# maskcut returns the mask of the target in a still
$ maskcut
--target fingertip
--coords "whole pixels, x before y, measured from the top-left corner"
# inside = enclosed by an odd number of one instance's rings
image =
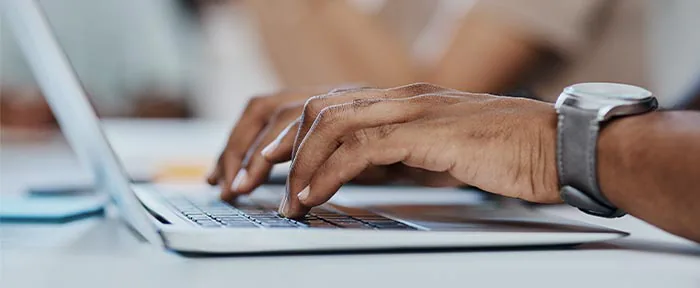
[[[235,193],[233,192],[231,188],[233,180],[231,179],[224,179],[220,184],[220,194],[223,200],[224,197],[228,198],[232,198]]]
[[[310,204],[312,203],[307,203],[309,202],[310,190],[309,186],[306,186],[302,191],[297,194],[297,197],[299,201],[302,205],[309,206],[314,206]]]
[[[285,196],[278,210],[278,212],[281,216],[292,219],[299,219],[305,216],[308,209],[302,205],[296,200],[296,205],[289,200],[287,196]]]
[[[248,186],[247,185],[249,181],[250,183],[248,173],[246,169],[241,169],[237,174],[234,179],[231,186],[231,190],[236,193],[241,191],[244,186]]]
[[[221,177],[220,167],[217,164],[216,166],[210,174],[208,175],[206,180],[209,185],[213,186],[217,185]]]
[[[290,160],[291,158],[291,149],[281,150],[282,149],[277,149],[273,151],[272,151],[267,154],[262,155],[264,160],[272,164],[285,162]],[[281,152],[285,150],[285,153]]]
[[[289,208],[279,214],[281,214],[281,216],[292,219],[300,219],[304,217],[306,215],[307,209],[299,209]]]
[[[262,149],[261,154],[263,157],[264,158],[269,161],[269,160],[273,154],[277,149],[279,145],[279,141],[275,140]]]
[[[224,192],[223,189],[220,195],[219,199],[225,202],[230,202],[234,200],[238,196],[228,191]]]
[[[287,194],[285,194],[278,208],[278,214],[279,214],[284,217],[287,217],[288,211],[289,208],[287,207],[289,206],[288,201],[289,203]]]
[[[261,153],[266,161],[273,163],[277,163],[287,161],[291,159],[292,152],[296,135],[297,134],[292,132],[297,129],[299,124],[299,119],[291,123],[278,135],[276,139],[272,141],[269,145],[264,148]]]

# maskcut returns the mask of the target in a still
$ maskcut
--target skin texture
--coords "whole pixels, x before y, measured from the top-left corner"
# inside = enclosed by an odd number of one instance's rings
[[[286,109],[278,109],[267,118],[259,116],[244,116],[235,127],[230,141],[209,180],[211,184],[222,183],[222,198],[231,199],[239,194],[248,193],[265,180],[271,164],[292,160],[285,199],[280,206],[280,214],[293,218],[302,217],[311,208],[327,201],[345,183],[370,175],[377,181],[394,181],[404,179],[419,179],[419,184],[438,186],[472,185],[493,193],[539,203],[560,203],[556,165],[556,114],[552,104],[526,99],[467,93],[428,84],[419,83],[390,89],[376,89],[362,88],[336,91],[311,97],[301,106],[294,106],[285,121],[277,121]],[[700,242],[700,230],[696,224],[700,218],[700,188],[696,176],[700,174],[700,112],[654,112],[639,116],[618,119],[605,126],[599,138],[598,159],[599,182],[603,193],[613,203],[633,215],[672,233]],[[237,189],[225,189],[242,166],[249,170]],[[303,98],[298,94],[283,94],[267,97],[271,104],[281,99]],[[257,170],[252,163],[258,163],[265,169]],[[240,147],[235,143],[250,143]]]
[[[280,209],[281,214],[294,218],[301,217],[312,207],[326,202],[340,187],[368,168],[392,165],[399,165],[430,172],[442,179],[451,179],[489,191],[498,191],[503,195],[535,202],[550,203],[559,202],[554,166],[545,164],[554,162],[554,154],[556,117],[550,104],[530,100],[481,94],[465,93],[428,84],[420,83],[391,89],[363,89],[314,97],[306,102],[292,152],[294,156],[288,181],[288,195]],[[272,159],[278,153],[286,154],[290,151],[274,150],[265,154]],[[445,181],[445,187],[455,182]],[[540,161],[548,158],[552,161]]]
[[[307,100],[313,95],[330,99],[329,95],[339,96],[325,102],[341,104],[356,98],[353,94],[345,93],[359,88],[336,89],[320,88],[309,88],[255,97],[250,100],[243,114],[234,126],[226,145],[207,181],[210,185],[220,185],[222,200],[229,201],[242,194],[250,193],[268,178],[273,163],[290,161],[295,138]],[[457,186],[461,182],[446,175],[399,165],[370,167],[353,180],[358,183],[371,184],[393,182],[399,181],[427,186]],[[263,149],[267,147],[270,153],[264,154]]]
[[[668,111],[651,113],[636,117],[623,118],[613,122],[602,130],[598,145],[598,174],[601,190],[608,199],[628,213],[672,233],[700,243],[700,178],[700,113],[687,111]]]

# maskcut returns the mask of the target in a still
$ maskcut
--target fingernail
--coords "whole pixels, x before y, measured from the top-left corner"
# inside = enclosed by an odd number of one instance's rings
[[[272,142],[265,147],[264,148],[261,152],[262,155],[266,157],[270,157],[272,152],[276,150],[279,145],[279,141],[276,140]]]
[[[305,202],[307,198],[308,198],[310,193],[310,189],[309,186],[306,186],[301,192],[297,194],[298,199],[303,202]]]
[[[285,217],[288,215],[288,199],[286,195],[285,195],[283,199],[279,208],[278,209],[278,213]]]
[[[232,190],[238,192],[240,189],[241,185],[243,185],[246,181],[247,183],[248,176],[247,172],[245,169],[241,169],[236,176],[232,184]]]

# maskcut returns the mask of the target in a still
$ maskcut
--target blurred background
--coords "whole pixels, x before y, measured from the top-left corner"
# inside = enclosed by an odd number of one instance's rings
[[[429,82],[466,91],[501,94],[554,101],[563,88],[573,83],[599,81],[628,83],[646,87],[656,95],[664,109],[700,109],[700,0],[38,0],[100,117],[107,137],[132,180],[193,182],[201,184],[224,145],[231,128],[251,97],[287,90],[354,85],[388,87],[417,82]],[[14,38],[7,24],[0,17],[0,201],[15,195],[22,200],[48,195],[92,198],[96,173],[78,161],[62,134]],[[122,241],[121,236],[99,228],[106,222],[99,220],[63,232],[6,228],[0,237],[0,247],[38,247],[70,242],[69,255],[84,248],[89,255],[104,247],[120,256],[114,261],[95,258],[104,263],[124,263],[125,269],[143,275],[142,267],[123,260],[133,255],[130,250],[83,241],[93,234],[109,245]],[[400,192],[358,189],[359,198],[345,198],[344,205],[368,205],[356,199],[371,199],[375,203],[446,203],[454,200],[448,192],[432,191],[430,196],[421,196],[422,187],[412,192],[402,186]],[[51,252],[43,263],[22,250],[12,259],[22,259],[23,267],[71,266]],[[624,222],[642,230],[643,238],[660,232],[629,216],[616,224],[590,218],[591,222],[626,230]],[[77,257],[65,261],[88,261],[77,267],[108,267]],[[281,163],[272,174],[285,178],[288,167]],[[620,261],[602,267],[617,273]],[[70,275],[89,275],[83,269]],[[684,264],[688,259],[667,258]],[[188,260],[183,271],[192,271]],[[463,193],[468,201],[473,194]]]
[[[428,81],[469,91],[515,94],[551,101],[565,85],[583,81],[618,81],[650,87],[666,108],[684,104],[700,72],[700,38],[694,27],[700,27],[700,2],[692,0],[645,1],[637,0],[537,0],[517,1],[439,0],[346,0],[342,1],[298,0],[285,1],[261,0],[43,0],[41,4],[101,116],[146,117],[192,117],[233,121],[250,96],[298,87],[359,83],[375,86],[395,86],[417,81]],[[7,26],[0,25],[0,81],[3,129],[51,127],[52,117]]]

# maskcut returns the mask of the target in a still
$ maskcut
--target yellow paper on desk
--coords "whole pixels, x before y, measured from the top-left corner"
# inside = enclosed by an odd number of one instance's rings
[[[153,182],[195,182],[199,183],[205,181],[211,168],[211,163],[205,163],[204,161],[190,160],[176,160],[174,161],[170,161],[157,165],[153,177]]]

